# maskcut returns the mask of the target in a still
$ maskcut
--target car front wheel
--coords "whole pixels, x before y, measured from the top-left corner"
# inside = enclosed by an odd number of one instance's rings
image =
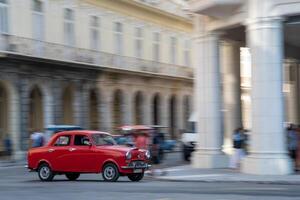
[[[44,163],[40,165],[38,169],[38,174],[41,181],[52,181],[54,177],[54,174],[52,170],[48,164]]]
[[[144,175],[144,173],[139,173],[137,174],[129,174],[128,177],[131,181],[136,182],[137,182],[143,179]]]
[[[64,175],[71,181],[74,181],[79,178],[80,174],[81,173],[68,173]]]
[[[118,169],[116,165],[112,163],[110,163],[106,164],[103,168],[102,175],[104,180],[109,182],[113,182],[117,181],[120,175]]]

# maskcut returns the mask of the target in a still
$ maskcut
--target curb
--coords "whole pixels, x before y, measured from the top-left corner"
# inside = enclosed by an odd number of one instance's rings
[[[167,182],[187,182],[198,183],[196,182],[203,183],[247,183],[264,184],[281,185],[300,185],[300,180],[298,181],[268,181],[250,180],[214,180],[210,179],[206,180],[194,180],[176,179],[170,179],[166,178],[154,177],[153,176],[151,177],[155,180]]]

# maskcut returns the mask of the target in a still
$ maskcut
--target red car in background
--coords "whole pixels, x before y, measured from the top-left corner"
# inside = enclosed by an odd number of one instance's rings
[[[120,176],[127,176],[132,181],[140,181],[144,175],[144,171],[150,167],[148,163],[150,156],[149,151],[117,145],[111,135],[107,133],[95,131],[78,130],[74,131],[68,131],[59,133],[54,135],[46,146],[30,149],[28,153],[28,168],[33,171],[37,171],[41,181],[51,181],[55,175],[60,175],[64,174],[69,180],[75,180],[79,177],[81,173],[102,173],[103,179],[106,181],[117,181]]]

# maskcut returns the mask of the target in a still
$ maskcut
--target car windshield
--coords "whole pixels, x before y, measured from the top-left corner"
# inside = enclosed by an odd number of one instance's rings
[[[116,145],[116,143],[112,136],[105,134],[94,134],[93,133],[92,138],[96,146],[109,145]]]

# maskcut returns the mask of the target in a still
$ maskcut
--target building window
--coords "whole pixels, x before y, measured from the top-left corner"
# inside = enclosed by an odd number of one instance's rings
[[[138,58],[142,58],[143,52],[143,29],[140,27],[136,27],[135,30],[135,56]]]
[[[186,41],[185,39],[184,48],[184,65],[186,66],[190,66],[190,59],[191,45],[191,41],[187,39]]]
[[[32,8],[33,26],[33,38],[37,40],[43,40],[44,38],[44,19],[43,6],[43,2],[42,2],[39,0],[33,0],[32,3]]]
[[[176,38],[172,36],[170,39],[170,61],[172,64],[176,64],[177,62],[177,38]]]
[[[0,32],[3,33],[8,33],[8,4],[7,0],[0,0]]]
[[[95,16],[91,16],[90,19],[90,45],[91,49],[96,50],[100,50],[100,34],[99,29],[100,25],[100,21],[99,17]]]
[[[68,8],[67,7],[64,11],[64,38],[65,44],[71,46],[75,46],[75,26],[74,28],[75,20],[74,11]]]
[[[156,32],[154,33],[153,34],[153,44],[152,48],[154,49],[152,49],[153,53],[152,51],[153,59],[154,61],[159,62],[160,60],[160,33]]]
[[[123,24],[119,22],[115,22],[114,25],[114,41],[115,45],[114,46],[114,50],[116,54],[121,55],[123,54]]]

